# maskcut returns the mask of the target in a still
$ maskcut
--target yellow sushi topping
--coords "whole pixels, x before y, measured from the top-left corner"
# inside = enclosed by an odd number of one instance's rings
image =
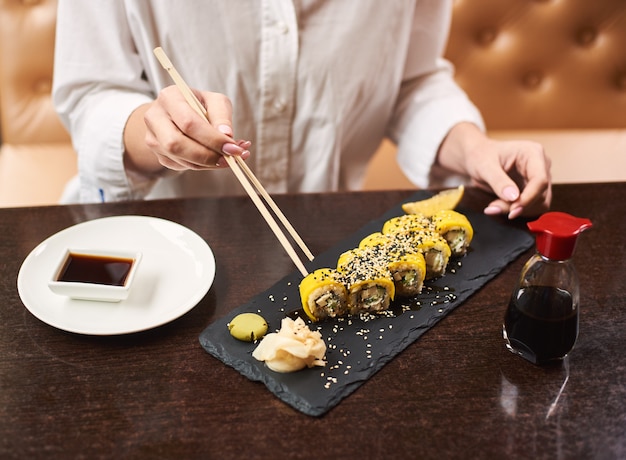
[[[441,210],[434,214],[431,218],[435,231],[444,237],[450,247],[452,254],[456,256],[463,255],[469,246],[473,237],[473,228],[466,216],[458,212],[451,210]]]

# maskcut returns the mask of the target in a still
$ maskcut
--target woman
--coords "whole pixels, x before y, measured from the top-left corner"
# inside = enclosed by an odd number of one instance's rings
[[[299,0],[222,1],[218,0],[83,2],[59,0],[53,94],[55,106],[71,134],[78,154],[79,180],[73,198],[83,201],[140,199],[154,197],[241,193],[241,187],[227,168],[222,155],[241,155],[270,193],[311,192],[359,189],[367,162],[385,135],[398,143],[398,160],[408,178],[420,187],[441,185],[463,177],[494,191],[497,197],[485,210],[488,214],[506,213],[511,219],[521,214],[535,214],[548,208],[551,197],[549,163],[540,145],[530,142],[499,142],[486,138],[481,115],[454,81],[450,64],[442,59],[451,17],[451,2],[439,0],[347,1]],[[152,53],[160,45],[208,111],[210,124],[191,109]]]

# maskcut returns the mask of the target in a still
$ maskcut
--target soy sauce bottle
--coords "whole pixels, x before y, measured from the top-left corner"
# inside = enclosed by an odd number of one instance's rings
[[[503,335],[508,349],[535,364],[541,365],[561,360],[572,350],[578,335],[579,311],[579,283],[577,273],[571,261],[578,235],[593,225],[590,220],[576,217],[562,212],[549,212],[544,214],[537,220],[527,223],[528,227],[536,236],[536,245],[537,251],[527,262],[514,289],[504,318]]]

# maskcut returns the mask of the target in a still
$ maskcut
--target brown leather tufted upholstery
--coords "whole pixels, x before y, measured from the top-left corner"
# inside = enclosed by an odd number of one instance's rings
[[[54,112],[50,94],[52,78],[54,39],[57,0],[0,0],[0,132],[2,139],[0,150],[0,206],[13,206],[51,204],[56,203],[60,197],[65,184],[76,172],[76,158],[67,133]]]
[[[457,0],[447,55],[455,64],[457,80],[481,109],[488,127],[493,130],[532,129],[626,129],[626,2],[619,0]]]
[[[573,182],[626,180],[626,0],[456,0],[447,56],[455,64],[457,80],[482,112],[490,135],[500,139],[531,139],[542,143],[553,163],[553,181],[558,182]],[[412,187],[396,166],[394,146],[386,141],[370,166],[365,188],[385,188],[394,183],[408,188]]]

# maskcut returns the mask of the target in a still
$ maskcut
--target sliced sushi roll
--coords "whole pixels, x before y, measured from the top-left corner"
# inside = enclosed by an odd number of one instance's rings
[[[341,278],[336,270],[328,268],[320,268],[311,273],[304,278],[299,286],[301,301],[304,310],[307,315],[312,321],[316,321],[331,317],[331,318],[343,316],[347,315],[347,291],[345,285],[341,282]]]
[[[422,253],[417,252],[411,253],[390,253],[389,259],[387,267],[391,274],[394,282],[396,296],[408,297],[416,295],[420,293],[423,287],[423,283],[426,276],[426,266],[425,259]]]
[[[381,232],[375,232],[363,238],[360,242],[358,247],[362,249],[368,247],[385,246],[390,244],[394,241],[392,237]]]
[[[348,314],[355,315],[366,312],[378,312],[388,309],[395,295],[395,286],[391,274],[387,268],[383,252],[378,248],[356,248],[343,253],[339,258],[337,268],[348,291]]]
[[[395,285],[395,295],[398,296],[408,297],[416,295],[421,292],[426,274],[426,267],[424,255],[418,250],[413,248],[411,244],[406,244],[400,240],[393,238],[393,235],[386,235],[381,232],[377,232],[369,235],[360,241],[359,248],[371,247],[378,248],[381,253],[387,268],[391,274]]]
[[[408,214],[391,218],[384,223],[382,229],[382,233],[387,235],[401,232],[422,230],[432,228],[432,223],[428,218],[420,214]]]
[[[426,266],[426,279],[432,279],[444,275],[451,255],[451,250],[446,240],[436,232],[428,230],[420,230],[416,231],[407,231],[398,233],[394,235],[395,239],[402,242],[423,254]]]
[[[473,238],[473,228],[466,216],[458,212],[451,210],[443,210],[434,214],[431,218],[433,226],[436,232],[446,239],[451,250],[452,256],[460,256],[465,254]]]

